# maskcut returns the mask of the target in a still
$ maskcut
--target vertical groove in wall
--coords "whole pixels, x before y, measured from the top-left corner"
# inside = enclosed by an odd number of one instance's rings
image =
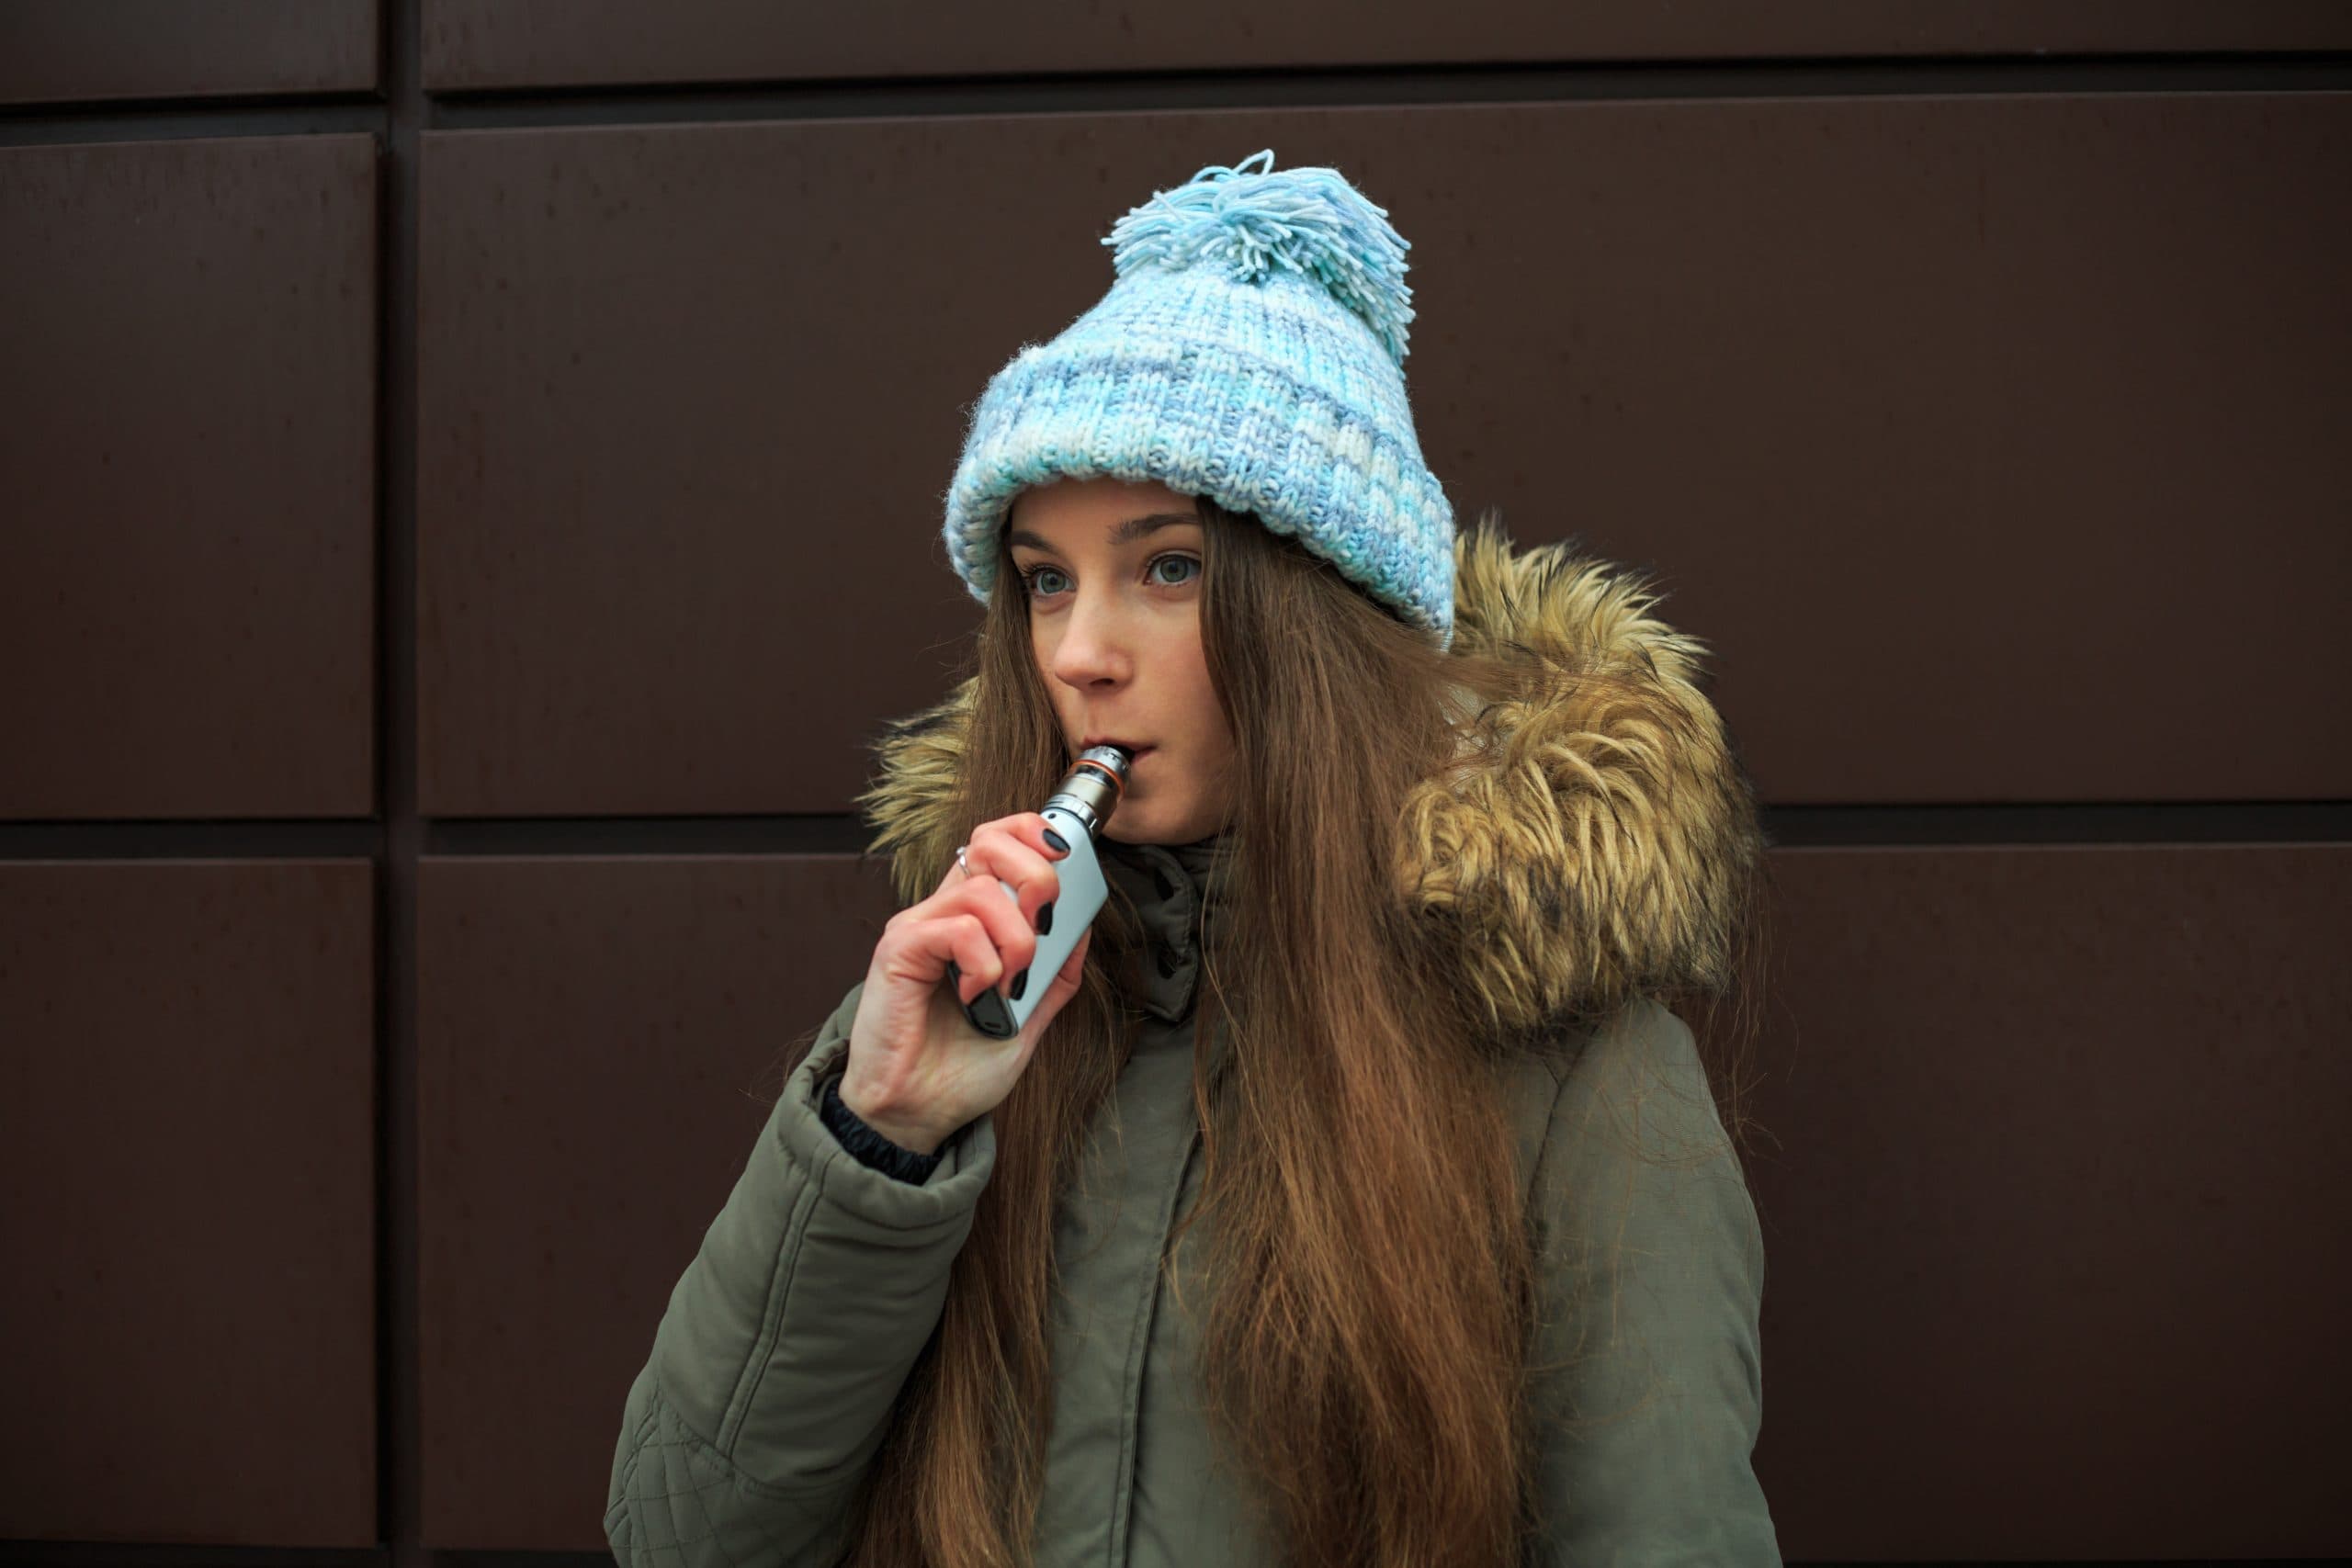
[[[417,0],[382,0],[381,86],[389,112],[380,173],[378,512],[378,819],[382,827],[379,864],[378,1121],[378,1407],[379,1540],[388,1544],[394,1568],[422,1562],[419,1382],[419,1268],[415,919],[419,826],[416,810],[415,621],[418,134],[424,118]]]

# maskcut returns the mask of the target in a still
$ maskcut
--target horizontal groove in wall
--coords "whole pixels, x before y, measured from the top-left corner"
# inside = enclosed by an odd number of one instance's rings
[[[858,854],[866,849],[872,832],[855,815],[841,814],[760,817],[552,818],[429,821],[424,824],[423,853],[430,855]]]
[[[1768,841],[1775,848],[1844,847],[1915,848],[1976,846],[2352,842],[2352,801],[2333,802],[1770,807],[1761,813]],[[422,853],[435,856],[532,856],[857,854],[866,851],[872,830],[852,813],[736,817],[625,817],[428,821],[423,825]],[[156,822],[0,823],[0,863],[62,859],[255,859],[368,858],[379,853],[382,828],[372,822]]]
[[[367,820],[277,821],[125,820],[100,822],[0,822],[0,863],[52,860],[371,858],[381,851],[382,825]]]
[[[2293,55],[2079,59],[2040,57],[1975,60],[1794,60],[1713,63],[1627,62],[1156,72],[945,79],[854,79],[789,85],[718,85],[634,89],[605,87],[490,91],[440,96],[430,104],[433,129],[479,129],[854,116],[899,118],[1055,113],[1118,113],[1222,108],[1517,102],[1978,95],[2323,91],[2352,90],[2352,53],[2332,51]]]
[[[1931,96],[2145,94],[2352,91],[2352,51],[2192,56],[1787,59],[1713,62],[1647,62],[1157,71],[946,78],[853,78],[811,82],[488,90],[427,98],[424,128],[445,130],[864,117],[893,118],[1453,103]],[[380,99],[314,98],[173,100],[0,107],[0,145],[387,130],[390,109]]]
[[[380,100],[318,100],[225,103],[219,100],[190,100],[148,106],[93,105],[85,109],[46,105],[0,107],[0,147],[96,142],[284,136],[389,131],[390,110]]]
[[[388,1548],[320,1549],[32,1540],[0,1541],[0,1568],[386,1568],[391,1553]],[[576,1554],[535,1554],[542,1559],[537,1568],[552,1568],[558,1557],[569,1557],[584,1563],[596,1559]],[[601,1560],[609,1568],[609,1553]]]
[[[1772,847],[1964,847],[2007,845],[2078,845],[2343,842],[2352,839],[2352,802],[2044,804],[1960,806],[1840,806],[1766,807],[1762,813],[1764,830]]]

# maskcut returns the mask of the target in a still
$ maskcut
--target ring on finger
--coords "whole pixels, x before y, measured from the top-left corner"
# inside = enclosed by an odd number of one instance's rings
[[[956,852],[956,860],[960,871],[967,877],[973,874],[967,859],[967,844],[957,848]]]

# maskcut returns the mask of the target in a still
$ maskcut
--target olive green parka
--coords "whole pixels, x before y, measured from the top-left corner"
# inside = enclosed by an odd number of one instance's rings
[[[1553,547],[1520,553],[1483,528],[1458,542],[1456,645],[1536,661],[1542,697],[1464,724],[1480,765],[1415,800],[1397,871],[1417,908],[1464,933],[1461,965],[1504,1031],[1578,1017],[1566,1047],[1529,1053],[1511,1068],[1510,1103],[1544,1282],[1535,1359],[1543,1366],[1539,1467],[1544,1529],[1531,1560],[1543,1564],[1777,1564],[1775,1530],[1749,1461],[1761,1419],[1762,1233],[1690,1030],[1655,995],[1724,980],[1739,886],[1760,845],[1751,796],[1714,711],[1695,683],[1703,646],[1653,616],[1654,596],[1615,567]],[[865,1167],[819,1121],[820,1087],[841,1068],[862,987],[852,987],[787,1082],[732,1191],[676,1285],[623,1411],[603,1524],[623,1568],[777,1568],[840,1560],[859,1482],[886,1432],[895,1396],[932,1334],[997,1149],[991,1117],[966,1127],[919,1186]],[[1105,868],[1141,917],[1156,962],[1143,969],[1140,1032],[1057,1216],[1054,1404],[1034,1554],[1040,1568],[1276,1564],[1282,1557],[1215,1444],[1193,1388],[1198,1325],[1170,1294],[1169,1273],[1198,1267],[1201,1232],[1168,1238],[1199,1192],[1193,1008],[1202,949],[1218,929],[1213,841],[1179,847],[1106,845]],[[955,848],[945,817],[971,694],[968,685],[891,745],[872,800],[906,897],[935,887]],[[1596,670],[1631,680],[1634,696],[1601,694],[1577,678]]]

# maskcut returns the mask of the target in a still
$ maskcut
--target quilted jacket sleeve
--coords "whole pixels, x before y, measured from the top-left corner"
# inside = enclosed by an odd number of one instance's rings
[[[920,1186],[862,1166],[818,1119],[818,1087],[842,1058],[863,984],[851,990],[786,1085],[731,1192],[672,1292],[648,1359],[628,1393],[612,1468],[604,1530],[620,1568],[776,1568],[832,1563],[843,1551],[848,1506],[886,1431],[894,1399],[939,1319],[951,1269],[995,1160],[992,1124],[984,1115],[944,1145],[944,1157]]]
[[[1719,1120],[1690,1030],[1669,1009],[1642,1001],[1597,1032],[1566,1074],[1553,1110],[1532,1190],[1544,1223],[1545,1283],[1536,1387],[1544,1413],[1540,1477],[1547,1519],[1546,1565],[1779,1564],[1775,1529],[1750,1461],[1761,1423],[1760,1308],[1764,1267],[1761,1230],[1736,1155]]]

